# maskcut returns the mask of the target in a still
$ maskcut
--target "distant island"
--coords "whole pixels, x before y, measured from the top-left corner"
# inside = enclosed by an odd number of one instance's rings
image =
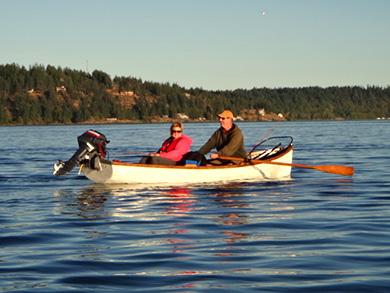
[[[105,72],[96,70],[91,73],[61,67],[34,65],[27,68],[14,63],[0,66],[0,125],[76,124],[87,123],[155,123],[178,121],[191,122],[216,121],[216,114],[225,109],[232,110],[237,121],[270,121],[284,119],[293,120],[388,119],[390,115],[390,87],[366,86],[322,87],[282,88],[260,88],[212,91],[199,88],[185,88],[175,84],[144,81],[138,78],[116,76],[112,78]]]

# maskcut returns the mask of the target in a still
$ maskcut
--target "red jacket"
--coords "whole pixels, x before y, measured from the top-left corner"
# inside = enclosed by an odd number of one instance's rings
[[[183,135],[175,139],[172,137],[170,137],[163,142],[162,146],[158,151],[161,157],[167,158],[177,162],[181,160],[184,154],[185,154],[190,151],[190,148],[193,141],[191,138],[185,135]]]

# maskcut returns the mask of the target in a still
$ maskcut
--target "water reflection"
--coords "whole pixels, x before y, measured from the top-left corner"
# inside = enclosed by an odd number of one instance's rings
[[[188,214],[196,208],[197,200],[196,196],[192,192],[192,188],[174,187],[172,189],[164,190],[159,192],[160,197],[159,198],[164,201],[170,206],[164,210],[164,214],[169,216],[180,217],[188,216]],[[186,249],[194,248],[196,244],[190,243],[190,239],[183,239],[177,236],[184,234],[192,233],[188,227],[187,223],[178,222],[174,221],[172,225],[172,229],[168,230],[166,242],[173,247],[171,253],[184,253]],[[178,260],[185,260],[189,258],[189,256],[180,256],[175,259]],[[182,274],[188,274],[187,270],[186,272],[182,272]],[[185,234],[183,238],[187,238]],[[175,234],[175,237],[170,236]]]
[[[166,215],[179,216],[184,216],[188,213],[195,208],[196,202],[196,197],[191,193],[192,189],[188,188],[177,187],[173,187],[173,188],[169,190],[164,191],[160,192],[164,199],[172,204],[165,210]]]
[[[93,223],[82,228],[84,241],[80,254],[93,260],[101,260],[103,251],[114,251],[103,261],[118,262],[133,262],[133,257],[142,265],[132,269],[133,274],[152,275],[192,275],[205,273],[204,267],[210,266],[212,274],[221,264],[229,269],[237,258],[253,255],[253,244],[280,237],[279,235],[259,229],[253,229],[255,225],[294,217],[294,208],[289,197],[279,192],[283,185],[262,185],[247,183],[231,183],[215,186],[145,187],[133,188],[128,185],[107,186],[101,185],[92,185],[77,191],[68,189],[55,191],[58,214],[75,216],[85,219],[94,219]],[[184,286],[196,287],[198,283],[192,282]],[[192,263],[194,268],[189,270]],[[196,266],[201,262],[203,266]],[[165,268],[168,263],[170,269]]]
[[[93,186],[82,189],[78,192],[70,189],[56,190],[54,192],[54,196],[56,200],[57,205],[56,209],[59,214],[72,214],[84,218],[99,218],[109,216],[109,212],[105,208],[104,202],[106,202],[107,192],[104,192],[99,188]]]

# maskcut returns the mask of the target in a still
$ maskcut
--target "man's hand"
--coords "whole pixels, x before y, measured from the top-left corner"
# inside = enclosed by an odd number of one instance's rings
[[[219,157],[218,153],[212,153],[211,155],[210,153],[210,158],[213,159],[217,159]]]

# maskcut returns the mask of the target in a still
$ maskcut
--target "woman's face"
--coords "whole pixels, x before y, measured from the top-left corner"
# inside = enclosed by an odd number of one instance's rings
[[[181,136],[182,134],[182,129],[179,127],[173,127],[171,131],[171,135],[175,138],[177,138]]]

